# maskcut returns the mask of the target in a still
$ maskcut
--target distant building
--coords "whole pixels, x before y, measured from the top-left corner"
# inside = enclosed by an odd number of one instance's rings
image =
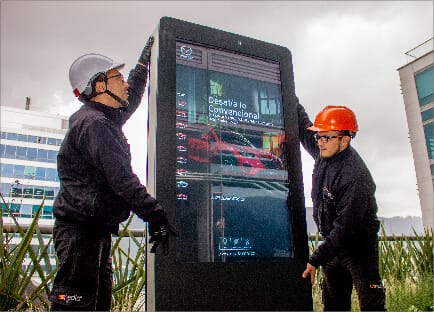
[[[56,164],[58,151],[68,128],[69,117],[34,111],[30,109],[30,103],[26,103],[26,109],[19,109],[0,105],[0,128],[1,132],[0,147],[0,165],[1,169],[0,186],[0,192],[6,202],[0,201],[3,223],[5,225],[15,225],[7,209],[8,205],[20,225],[25,229],[33,220],[35,213],[40,206],[45,195],[44,205],[38,224],[43,234],[44,243],[48,243],[52,236],[50,232],[54,224],[53,209],[54,199],[58,193],[60,185]],[[52,267],[56,265],[55,253],[52,241],[47,249]],[[21,239],[18,234],[8,243],[12,245],[18,245]],[[30,245],[39,246],[39,242],[34,235]],[[30,258],[24,258],[23,268],[31,263]],[[120,245],[124,248],[129,245],[123,241]]]
[[[423,224],[425,228],[433,228],[434,192],[434,66],[433,37],[431,39],[405,53],[408,59],[408,63],[398,69],[399,74],[409,130],[409,134],[413,155],[416,174],[418,192],[420,200]]]
[[[58,152],[68,125],[67,117],[9,107],[1,106],[1,142],[0,146],[1,174],[0,192],[11,208],[14,215],[20,218],[32,218],[34,213],[39,207],[45,195],[45,201],[42,215],[42,219],[53,220],[52,210],[54,198],[57,194],[59,189],[59,181],[56,164]],[[3,210],[6,209],[2,203]]]

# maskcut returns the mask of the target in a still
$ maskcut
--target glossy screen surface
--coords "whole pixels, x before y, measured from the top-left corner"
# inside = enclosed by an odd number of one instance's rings
[[[176,142],[176,187],[177,193],[176,222],[180,235],[176,243],[176,260],[186,262],[227,262],[266,261],[293,257],[290,217],[287,205],[288,181],[284,147],[284,131],[279,64],[180,41],[176,42]]]

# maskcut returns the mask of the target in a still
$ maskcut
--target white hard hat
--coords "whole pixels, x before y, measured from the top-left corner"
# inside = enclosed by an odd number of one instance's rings
[[[69,70],[69,78],[73,91],[76,96],[84,95],[89,96],[93,93],[92,86],[92,81],[96,78],[101,74],[106,75],[108,71],[115,69],[120,69],[124,67],[125,63],[118,63],[111,59],[105,56],[98,54],[90,53],[79,57],[73,62]]]

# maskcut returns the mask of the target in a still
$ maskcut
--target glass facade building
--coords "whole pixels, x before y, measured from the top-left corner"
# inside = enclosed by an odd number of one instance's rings
[[[401,82],[401,87],[405,106],[411,144],[416,172],[417,184],[421,206],[424,227],[429,228],[433,228],[434,186],[434,63],[433,38],[406,53],[410,59],[409,63],[398,69]]]
[[[54,199],[59,189],[59,179],[57,173],[56,160],[58,152],[67,128],[67,117],[1,106],[1,128],[0,151],[1,169],[0,192],[5,201],[1,203],[3,216],[8,216],[7,207],[11,208],[11,212],[23,222],[22,218],[31,218],[40,206],[44,197],[44,205],[41,217],[49,225],[53,223],[52,207]]]

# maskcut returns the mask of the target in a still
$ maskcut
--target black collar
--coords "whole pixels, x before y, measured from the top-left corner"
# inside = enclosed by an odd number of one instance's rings
[[[114,108],[106,105],[99,102],[89,101],[85,101],[84,104],[92,108],[102,112],[106,117],[115,122],[118,123],[120,122],[121,113],[122,111],[118,108]]]

